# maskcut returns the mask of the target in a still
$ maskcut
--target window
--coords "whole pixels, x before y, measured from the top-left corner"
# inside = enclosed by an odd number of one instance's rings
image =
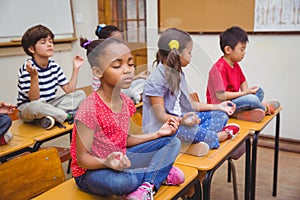
[[[121,29],[124,33],[124,38],[127,42],[134,43],[145,43],[146,41],[146,0],[111,0],[111,23],[115,25]]]

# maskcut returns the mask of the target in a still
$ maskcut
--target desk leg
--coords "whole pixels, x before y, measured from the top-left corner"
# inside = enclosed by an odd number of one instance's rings
[[[206,200],[210,200],[211,185],[211,181],[215,170],[212,170],[207,172],[203,181],[203,190],[202,188],[203,194],[203,199]]]
[[[247,139],[245,144],[246,146],[245,164],[245,188],[244,192],[245,190],[244,198],[245,200],[249,200],[249,196],[250,176],[250,166],[251,162],[250,158],[252,157],[250,157],[251,151],[251,144],[250,137],[247,138],[249,139]]]
[[[255,195],[256,179],[256,170],[257,154],[257,147],[258,139],[260,131],[255,131],[254,136],[253,134],[252,149],[252,157],[251,162],[252,160],[251,171],[251,193],[250,191],[251,200],[255,200]]]
[[[279,139],[280,123],[280,113],[278,113],[276,117],[276,132],[275,139],[274,156],[274,160],[273,181],[273,191],[272,195],[275,197],[277,193],[277,184],[278,168],[278,162],[279,146]]]

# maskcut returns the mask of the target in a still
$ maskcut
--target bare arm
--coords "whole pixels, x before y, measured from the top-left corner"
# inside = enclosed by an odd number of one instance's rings
[[[183,117],[179,117],[174,115],[167,114],[164,107],[164,101],[163,97],[153,96],[151,96],[150,99],[151,104],[155,114],[155,117],[162,123],[164,123],[173,118],[177,118],[180,124],[185,124],[183,125],[191,126],[195,124],[199,124],[200,122],[200,120],[193,112],[185,113]]]
[[[133,77],[133,80],[142,79],[147,79],[147,78],[150,74],[150,72],[146,70],[144,71],[143,71]]]
[[[236,105],[230,101],[224,101],[219,104],[209,104],[198,102],[191,100],[193,105],[193,107],[196,111],[200,112],[203,111],[218,110],[226,112],[228,115],[232,115],[234,112],[236,108]]]
[[[80,69],[82,65],[84,60],[81,56],[77,55],[76,55],[73,60],[73,70],[71,78],[68,84],[62,86],[62,88],[66,94],[71,93],[75,91],[78,78],[79,72]]]
[[[121,171],[131,166],[131,163],[127,156],[123,154],[120,152],[113,152],[111,153],[104,159],[97,158],[90,153],[90,151],[93,141],[94,131],[90,129],[80,122],[78,120],[77,125],[76,150],[76,154],[78,163],[81,167],[88,169],[99,169],[110,168],[116,170]]]
[[[228,91],[216,92],[216,96],[218,100],[223,101],[230,100],[243,96],[247,94],[255,94],[259,88],[256,86],[255,86],[248,88],[248,84],[247,81],[245,81],[241,84],[240,89],[240,91],[236,92],[230,92]]]
[[[5,102],[0,102],[0,113],[3,114],[12,114],[13,112],[16,108],[16,106]]]
[[[164,123],[169,119],[177,116],[171,115],[166,113],[164,106],[164,101],[163,97],[155,96],[151,96],[150,98],[150,102],[152,106],[152,108],[155,114],[155,117],[162,123]]]
[[[30,87],[28,93],[29,100],[32,101],[40,99],[40,92],[38,78],[38,73],[37,69],[33,66],[32,67],[32,63],[29,59],[26,64],[26,70],[30,75]]]
[[[90,153],[91,146],[92,146],[94,131],[88,128],[83,124],[79,121],[77,123],[77,127],[76,146],[76,153],[78,164],[82,167],[88,169],[95,169],[108,168],[102,163],[104,162],[99,162],[99,160]]]
[[[142,143],[160,138],[160,137],[169,136],[175,133],[178,128],[179,124],[179,122],[178,118],[174,117],[169,119],[168,119],[157,132],[151,134],[133,135],[128,135],[127,140],[127,146],[129,147],[137,145]]]

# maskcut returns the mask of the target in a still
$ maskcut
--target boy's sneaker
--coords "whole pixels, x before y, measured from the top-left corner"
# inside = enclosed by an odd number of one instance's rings
[[[240,120],[248,121],[253,122],[259,122],[263,120],[261,119],[263,119],[265,115],[265,111],[261,109],[251,109],[253,110],[244,111],[237,113],[235,117]]]
[[[39,120],[39,122],[42,128],[47,129],[47,130],[52,128],[55,124],[55,119],[51,116],[46,116],[42,118]]]
[[[177,167],[173,166],[170,171],[166,179],[163,183],[163,184],[168,185],[177,185],[182,184],[185,180],[184,174],[181,169],[180,169]]]
[[[138,189],[130,194],[126,197],[126,200],[153,200],[153,193],[154,195],[153,188],[154,186],[148,182],[144,182]]]
[[[264,103],[263,104],[266,108],[265,114],[267,115],[271,115],[275,113],[275,112],[280,106],[280,105],[279,101],[275,100],[272,100]]]
[[[6,132],[6,133],[0,136],[0,146],[3,145],[5,145],[9,143],[13,138],[13,134],[9,131]]]
[[[228,135],[227,139],[233,138],[238,134],[240,130],[240,126],[238,124],[232,123],[230,124],[228,124],[221,130],[227,133]]]
[[[68,111],[67,113],[68,115],[65,121],[66,122],[70,123],[68,124],[73,124],[75,119],[75,115],[77,111],[78,110],[74,110],[72,111]]]

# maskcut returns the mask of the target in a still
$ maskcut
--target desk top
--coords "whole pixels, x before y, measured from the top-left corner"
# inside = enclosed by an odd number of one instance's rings
[[[104,200],[109,198],[95,195],[89,194],[78,189],[78,188],[76,185],[74,178],[72,178],[57,186],[49,190],[33,199],[36,200],[42,200],[61,199],[70,199],[77,200],[75,199],[94,200]],[[112,199],[116,200],[119,199],[115,196],[114,198],[110,198],[109,199],[114,200]]]
[[[66,122],[63,124],[67,127],[65,128],[60,128],[56,126],[55,126],[49,130],[44,129],[41,127],[35,124],[27,123],[25,123],[21,120],[14,120],[10,129],[10,130],[15,136],[19,136],[25,138],[30,138],[36,141],[39,141],[44,140],[53,136],[63,133],[71,131],[73,128],[73,124],[71,124],[71,125]]]
[[[120,199],[120,197],[114,196],[105,197],[97,195],[94,195],[86,193],[78,189],[73,178],[65,182],[34,198],[36,200],[41,200],[46,199],[44,200],[55,199],[70,199],[77,200],[75,199],[96,200],[115,200]],[[194,168],[189,167],[187,166],[175,164],[175,165],[179,167],[184,171],[186,179],[184,183],[178,186],[171,186],[173,187],[161,185],[161,187],[155,195],[155,199],[160,200],[170,199],[175,196],[173,194],[177,194],[193,180],[197,177],[198,173],[198,171]]]
[[[248,130],[258,131],[262,130],[265,126],[269,124],[269,123],[282,109],[282,107],[279,107],[275,112],[273,115],[266,115],[261,122],[252,122],[240,120],[234,118],[230,118],[228,122],[229,123],[235,123],[239,125],[240,127],[244,127],[250,129]]]
[[[12,140],[6,145],[0,146],[0,157],[4,156],[17,151],[25,148],[30,146],[34,144],[34,140],[29,138],[25,138],[17,136],[14,136]]]
[[[210,150],[208,154],[206,156],[202,157],[195,156],[187,154],[180,153],[177,158],[175,162],[175,163],[189,166],[194,167],[200,171],[207,171],[212,169],[216,166],[228,155],[243,141],[248,137],[250,132],[248,128],[241,127],[240,132],[234,139],[226,140],[219,145],[221,146],[217,149],[214,149]]]

